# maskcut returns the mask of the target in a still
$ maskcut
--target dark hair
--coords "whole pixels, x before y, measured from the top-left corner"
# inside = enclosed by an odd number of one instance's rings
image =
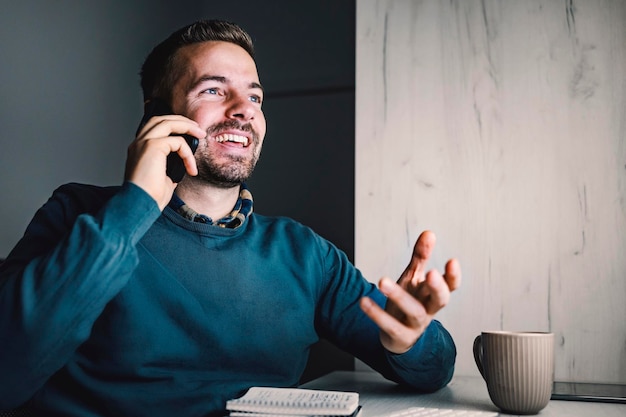
[[[165,40],[155,47],[147,57],[141,69],[140,75],[144,101],[159,97],[170,102],[172,88],[182,69],[176,67],[176,55],[179,49],[187,45],[209,41],[221,41],[230,42],[242,47],[254,60],[254,48],[252,40],[249,34],[236,24],[227,21],[217,20],[202,20],[184,27],[174,32]]]

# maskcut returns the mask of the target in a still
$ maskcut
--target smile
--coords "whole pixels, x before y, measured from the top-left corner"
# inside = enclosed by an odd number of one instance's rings
[[[243,147],[247,147],[249,142],[248,138],[244,136],[237,135],[231,134],[223,134],[215,137],[216,142],[220,143],[229,142],[238,143],[242,144]]]

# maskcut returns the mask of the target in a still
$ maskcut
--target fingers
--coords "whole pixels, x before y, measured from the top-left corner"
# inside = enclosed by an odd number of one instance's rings
[[[427,231],[422,232],[418,238],[414,247],[413,254],[413,258],[418,258],[423,260],[427,260],[431,255],[433,249],[436,243],[436,238],[435,234],[431,231],[425,230]]]
[[[461,284],[461,275],[462,277],[460,265],[457,259],[450,259],[446,264],[445,269],[445,273],[444,277],[450,291],[453,291],[459,288]]]
[[[390,335],[396,336],[402,333],[405,327],[402,322],[396,319],[379,306],[371,299],[367,297],[363,297],[360,301],[361,308],[367,316],[375,322],[382,331]]]
[[[399,285],[387,278],[383,278],[379,284],[381,291],[388,299],[385,310],[366,297],[360,300],[360,305],[365,314],[377,324],[381,331],[380,336],[381,342],[386,349],[395,353],[403,353],[412,347],[430,323],[434,315],[449,302],[450,294],[447,284],[442,276],[435,271],[430,271],[427,275],[425,281],[421,283],[418,289],[418,294],[412,295]]]
[[[389,290],[390,296],[396,299],[400,298],[404,298],[403,303],[412,303],[415,310],[411,315],[411,320],[399,320],[396,316],[391,314],[377,305],[374,301],[367,297],[363,297],[360,301],[361,308],[368,317],[377,324],[380,330],[380,339],[382,344],[388,351],[399,354],[407,351],[414,345],[417,339],[424,331],[430,320],[421,306],[411,297],[405,298],[401,293],[406,293],[402,288],[388,279],[385,281],[390,284]],[[413,316],[419,316],[423,320],[415,320]],[[382,282],[386,280],[381,280],[381,288],[387,286]]]
[[[436,270],[428,271],[425,281],[421,283],[416,296],[417,300],[421,302],[428,314],[435,315],[440,310],[448,304],[451,292],[447,283],[443,276]]]
[[[193,153],[184,138],[176,135],[185,133],[201,138],[206,137],[206,133],[198,125],[195,121],[178,115],[152,117],[139,132],[135,141],[129,146],[126,166],[125,179],[136,184],[154,198],[161,210],[167,205],[176,186],[166,174],[166,156],[173,152],[177,153],[183,160],[187,171],[191,175],[197,175],[197,168]]]
[[[140,140],[148,138],[157,138],[180,134],[188,134],[200,138],[206,137],[206,133],[195,121],[180,115],[164,115],[164,116],[151,117],[137,135],[137,140]]]
[[[401,277],[401,283],[406,285],[410,284],[416,286],[425,279],[426,265],[431,255],[436,243],[436,237],[434,233],[430,231],[425,231],[420,234],[415,244],[409,264],[405,270]]]
[[[140,132],[137,139],[138,141],[147,140],[151,138],[156,138],[162,141],[166,155],[173,152],[178,154],[183,161],[188,174],[194,176],[198,173],[193,152],[182,136],[176,136],[179,134],[188,134],[200,138],[206,138],[206,132],[200,128],[196,122],[183,116],[177,115],[165,115],[151,118]]]
[[[186,146],[182,146],[176,151],[182,159],[186,170],[187,174],[194,176],[198,175],[198,171],[194,154],[186,140],[182,138]]]
[[[388,305],[387,312],[390,313],[403,321],[409,326],[414,327],[418,327],[421,321],[427,313],[425,305],[418,300],[403,288],[388,278],[382,278],[379,283],[379,287],[381,291],[389,300]]]
[[[461,272],[459,262],[455,259],[451,259],[446,264],[446,272],[444,276],[440,275],[438,271],[432,270],[428,272],[424,281],[420,283],[415,292],[416,298],[423,303],[427,312],[433,315],[448,304],[450,297],[450,293],[458,288],[461,283]]]

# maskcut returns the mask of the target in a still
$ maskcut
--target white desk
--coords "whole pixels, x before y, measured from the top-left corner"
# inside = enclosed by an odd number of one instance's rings
[[[355,391],[360,394],[360,402],[363,407],[361,417],[380,417],[393,411],[399,410],[413,406],[445,408],[456,408],[489,411],[499,411],[489,399],[486,385],[480,377],[454,377],[449,385],[435,393],[429,394],[419,394],[402,388],[373,372],[362,372],[336,371],[305,384],[303,388],[330,390]],[[539,416],[544,417],[558,416],[579,417],[626,417],[626,405],[618,404],[564,401],[553,401],[540,412]]]

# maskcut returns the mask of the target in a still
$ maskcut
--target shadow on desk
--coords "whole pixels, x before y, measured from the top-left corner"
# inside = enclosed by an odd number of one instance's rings
[[[354,357],[338,348],[326,340],[322,339],[312,346],[308,362],[300,381],[301,384],[305,383],[334,371],[354,371]]]
[[[499,411],[488,398],[482,392],[478,384],[463,387],[463,395],[459,396],[458,382],[454,380],[447,386],[434,393],[421,393],[388,380],[374,372],[363,371],[355,372],[343,372],[339,371],[330,374],[306,384],[302,387],[307,388],[346,391],[355,391],[359,393],[363,410],[363,417],[372,416],[379,417],[391,412],[410,407],[459,408],[484,411]]]
[[[434,393],[419,393],[403,387],[385,379],[375,372],[363,371],[354,372],[338,371],[329,374],[305,384],[301,388],[346,391],[354,391],[359,393],[362,410],[361,417],[381,417],[395,411],[399,411],[411,407],[457,409],[499,412],[489,398],[487,388],[482,378],[471,376],[455,376],[448,386]],[[594,417],[598,416],[609,417],[626,417],[626,405],[620,404],[562,401],[551,400],[547,407],[539,413],[539,417]],[[502,416],[509,415],[501,413]]]

